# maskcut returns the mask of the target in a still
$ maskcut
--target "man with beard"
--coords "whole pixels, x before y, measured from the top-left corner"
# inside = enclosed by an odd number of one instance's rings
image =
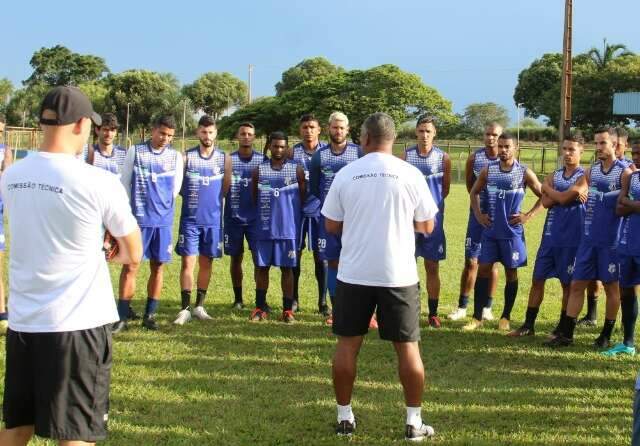
[[[120,176],[124,162],[127,153],[126,149],[114,143],[118,130],[118,124],[116,116],[112,113],[106,113],[102,115],[102,124],[95,127],[95,132],[98,137],[98,144],[90,145],[87,157],[87,163],[108,171],[116,175]]]

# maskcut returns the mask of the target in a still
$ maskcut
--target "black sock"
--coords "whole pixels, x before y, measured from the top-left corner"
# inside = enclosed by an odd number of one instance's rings
[[[467,308],[469,297],[461,294],[459,297],[458,304],[458,308],[465,309]]]
[[[291,311],[292,309],[293,304],[293,300],[292,298],[288,298],[283,296],[283,311]]]
[[[528,307],[526,311],[524,326],[528,327],[528,328],[533,330],[534,328],[536,319],[539,311],[539,307]]]
[[[256,308],[260,308],[261,310],[265,311],[266,307],[266,298],[267,290],[257,289],[255,291],[256,295],[255,300]]]
[[[605,319],[603,327],[600,336],[607,337],[605,338],[610,339],[616,320]]]
[[[196,307],[201,306],[203,306],[204,301],[206,297],[207,291],[207,289],[197,289],[196,302]]]
[[[485,307],[487,302],[488,289],[489,283],[489,278],[477,278],[474,287],[474,312],[473,317],[477,320],[482,320],[482,311]]]
[[[585,317],[593,321],[597,320],[597,309],[598,297],[594,295],[589,295],[591,296],[587,296],[587,313]]]
[[[429,298],[428,301],[428,305],[429,317],[437,316],[438,312],[438,307],[439,299],[437,298],[433,299]]]
[[[190,305],[191,294],[191,290],[182,290],[181,293],[181,309],[183,310],[189,307]]]
[[[514,280],[516,281],[506,282],[504,289],[505,302],[503,312],[501,318],[506,318],[504,319],[510,320],[512,310],[517,296],[518,286],[518,280]]]
[[[243,301],[242,294],[242,288],[241,286],[239,287],[233,287],[234,299],[235,302],[241,302]]]
[[[571,317],[567,315],[564,319],[562,326],[562,335],[569,339],[573,339],[573,336],[575,328],[577,322],[577,318],[573,317]]]
[[[624,338],[623,342],[625,346],[632,347],[634,346],[635,326],[638,314],[638,302],[637,297],[632,290],[632,294],[621,296],[621,305],[622,321],[624,334]]]
[[[326,296],[327,292],[326,277],[326,265],[324,261],[320,261],[315,263],[315,275],[317,283],[318,289],[318,303],[319,307],[326,305]]]
[[[560,330],[562,329],[564,322],[565,318],[567,317],[566,310],[561,310],[559,320],[557,325],[557,329]]]
[[[493,298],[492,296],[488,296],[486,299],[485,305],[484,308],[488,308],[491,309],[493,304]],[[488,290],[487,293],[488,295]]]
[[[299,288],[299,280],[301,272],[301,269],[299,263],[297,266],[293,267],[293,300],[298,301],[299,297],[298,286]]]

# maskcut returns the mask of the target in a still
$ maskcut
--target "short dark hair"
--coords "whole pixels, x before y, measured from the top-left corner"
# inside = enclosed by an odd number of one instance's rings
[[[112,113],[105,113],[101,115],[102,121],[102,122],[100,126],[96,126],[97,128],[101,128],[105,127],[109,129],[115,129],[117,130],[119,126],[118,123],[116,115]]]
[[[207,115],[203,115],[199,120],[198,122],[198,126],[201,127],[205,127],[216,126],[216,122],[215,121],[211,116]]]
[[[0,123],[6,123],[6,118],[4,114],[2,113],[0,113]]]
[[[507,132],[502,132],[498,139],[509,140],[516,140],[516,138],[511,133]]]
[[[161,115],[157,117],[156,117],[153,122],[153,128],[167,127],[167,128],[176,130],[177,125],[175,119],[172,115]]]
[[[594,136],[597,134],[607,133],[610,137],[618,139],[617,138],[618,134],[615,128],[608,126],[601,126],[603,127],[598,127],[594,132]]]
[[[563,139],[563,140],[577,143],[582,146],[584,145],[584,138],[581,132],[574,132],[567,134]]]
[[[432,116],[428,115],[424,115],[420,117],[419,117],[416,123],[416,128],[421,125],[424,124],[431,124],[435,127],[435,118]]]
[[[269,146],[273,140],[284,140],[287,144],[288,142],[288,137],[284,132],[280,131],[274,131],[269,134],[268,140]]]
[[[616,134],[619,139],[628,139],[629,134],[628,134],[627,130],[623,127],[616,127],[615,130]]]
[[[309,122],[314,121],[320,125],[320,122],[318,118],[312,113],[306,113],[308,114],[304,114],[300,117],[299,122],[300,125],[306,122]]]
[[[242,122],[238,127],[238,129],[242,127],[247,127],[251,128],[255,130],[255,126],[250,122]]]

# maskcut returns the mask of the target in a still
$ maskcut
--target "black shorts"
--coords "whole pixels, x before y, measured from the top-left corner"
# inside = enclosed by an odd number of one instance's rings
[[[381,339],[397,342],[414,342],[420,340],[420,332],[419,323],[420,309],[419,288],[418,284],[406,287],[383,287],[359,285],[346,283],[338,280],[333,311],[333,333],[339,336],[362,336],[368,332],[369,322],[375,310],[379,328],[379,335]]]
[[[93,442],[106,439],[109,402],[110,373],[112,364],[112,343],[110,326],[69,332],[29,333],[8,330],[6,340],[6,366],[3,408],[3,417],[6,428],[34,425],[36,435],[59,440],[78,440]]]

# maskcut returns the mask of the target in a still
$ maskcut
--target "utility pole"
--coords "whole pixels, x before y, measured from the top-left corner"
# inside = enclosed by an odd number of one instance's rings
[[[562,73],[561,96],[561,108],[560,119],[558,129],[559,136],[558,157],[562,155],[562,144],[564,137],[570,133],[572,112],[571,108],[572,104],[572,8],[573,0],[565,0],[564,28],[563,49],[563,62]]]
[[[250,64],[248,66],[248,103],[250,104],[252,101],[252,75],[254,67],[254,65]]]

